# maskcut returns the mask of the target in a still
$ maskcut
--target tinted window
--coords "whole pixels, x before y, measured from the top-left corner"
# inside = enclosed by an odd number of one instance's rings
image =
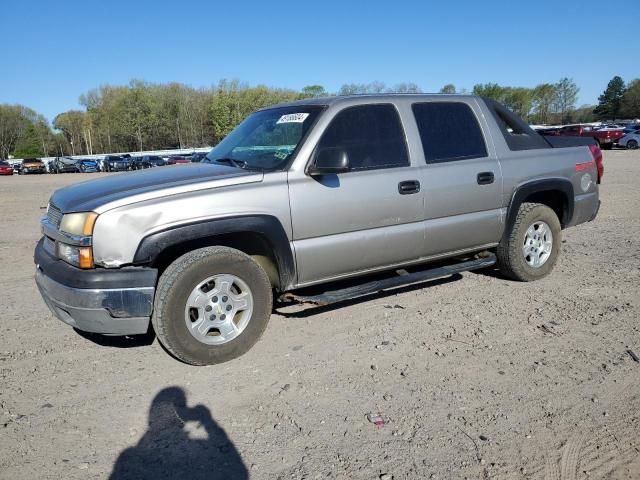
[[[523,120],[493,99],[482,97],[494,118],[506,142],[509,149],[513,151],[548,148],[552,146],[539,134],[529,127]]]
[[[405,166],[409,164],[405,137],[399,116],[394,106],[386,104],[376,104],[351,107],[339,112],[325,131],[319,143],[318,148],[341,148],[348,154],[351,169],[358,170]]]
[[[483,136],[477,120],[470,107],[466,104],[458,102],[431,102],[414,104],[412,108],[416,119],[427,163],[432,163],[486,157],[487,153]]]

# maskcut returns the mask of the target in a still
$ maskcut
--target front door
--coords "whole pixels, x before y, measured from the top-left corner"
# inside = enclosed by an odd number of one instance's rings
[[[345,108],[337,113],[322,135],[316,149],[333,148],[340,149],[347,154],[350,166],[349,172],[312,177],[308,175],[290,176],[289,187],[294,245],[298,272],[298,284],[302,285],[363,272],[412,260],[419,257],[424,240],[423,207],[423,190],[416,181],[416,169],[411,167],[403,128],[395,106],[388,104],[370,104]]]

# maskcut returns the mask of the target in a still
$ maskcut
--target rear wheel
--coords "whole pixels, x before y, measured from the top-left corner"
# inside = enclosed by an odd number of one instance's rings
[[[545,205],[536,203],[523,203],[520,207],[513,226],[508,234],[504,236],[497,249],[498,266],[503,274],[512,279],[520,281],[532,281],[542,278],[550,273],[556,263],[561,243],[561,227],[560,222],[555,212]]]
[[[272,290],[267,274],[252,258],[237,250],[226,247],[207,247],[185,254],[170,265],[161,276],[156,294],[152,323],[159,340],[167,350],[177,358],[192,365],[216,364],[231,360],[245,353],[257,342],[266,328],[272,309]]]
[[[627,149],[637,149],[638,147],[638,141],[634,140],[629,140],[626,145]]]

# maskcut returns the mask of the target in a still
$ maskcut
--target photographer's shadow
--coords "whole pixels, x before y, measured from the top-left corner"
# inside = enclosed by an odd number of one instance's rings
[[[249,479],[248,472],[237,450],[224,431],[213,419],[208,408],[203,405],[187,407],[184,389],[177,387],[168,387],[159,392],[154,399],[149,410],[149,428],[136,446],[128,448],[119,455],[110,476],[110,480],[135,479],[142,480],[183,478],[192,480],[205,479]],[[185,425],[191,422],[206,432],[206,439],[191,439]]]

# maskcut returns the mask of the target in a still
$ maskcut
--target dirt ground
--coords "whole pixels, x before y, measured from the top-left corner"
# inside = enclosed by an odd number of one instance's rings
[[[605,151],[606,172],[601,190],[602,207],[596,221],[563,232],[563,253],[551,277],[529,284],[511,282],[489,273],[468,273],[445,280],[349,302],[336,307],[275,313],[262,340],[246,356],[216,367],[189,367],[171,358],[156,341],[86,338],[52,317],[39,296],[33,278],[32,250],[39,237],[39,219],[51,193],[58,187],[91,177],[82,174],[0,177],[0,479],[146,478],[303,479],[525,478],[555,480],[594,478],[640,479],[640,366],[627,351],[640,355],[640,151]],[[384,426],[377,426],[366,417],[371,413],[382,416]]]

